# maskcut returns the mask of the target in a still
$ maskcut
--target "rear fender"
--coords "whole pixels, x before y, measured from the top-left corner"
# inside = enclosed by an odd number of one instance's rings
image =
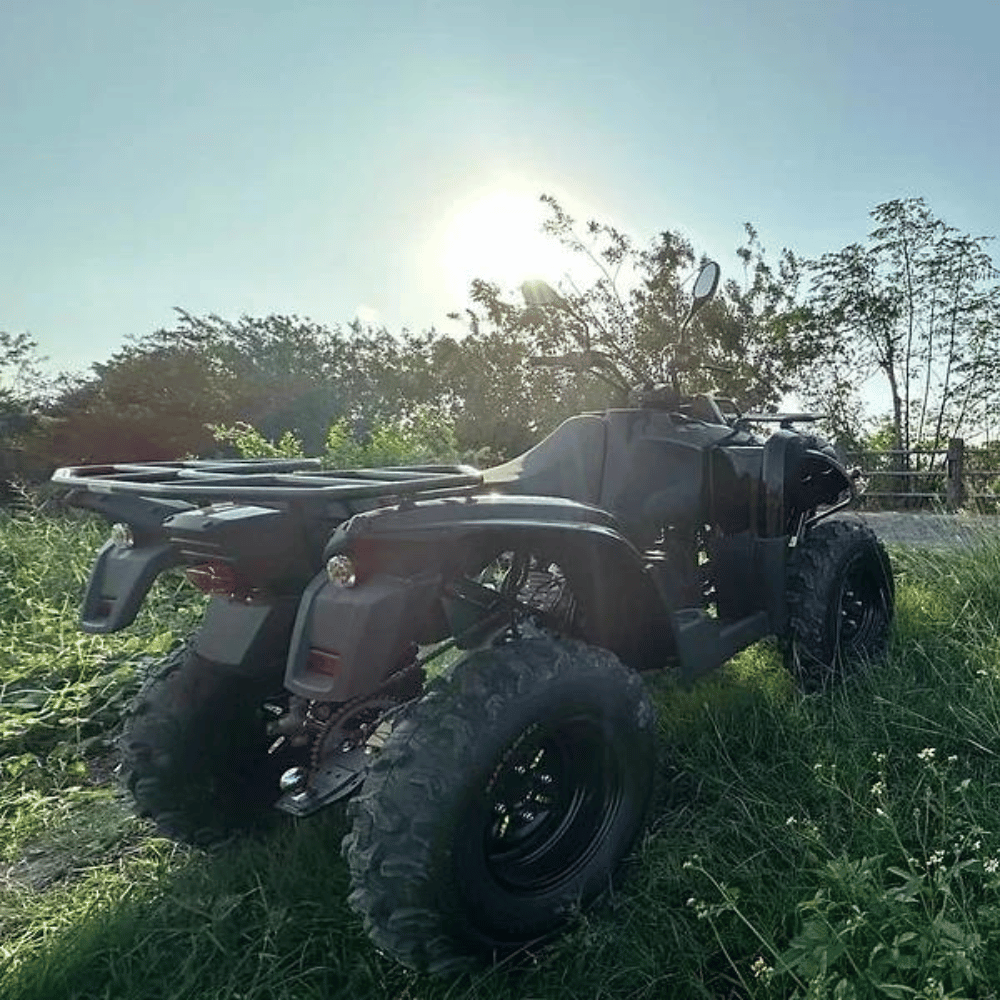
[[[372,574],[354,588],[333,584],[323,572],[308,585],[300,601],[290,645],[284,686],[291,692],[309,699],[340,702],[369,693],[409,658],[440,598],[441,578],[433,569],[414,577],[401,577],[386,573]]]
[[[110,522],[123,522],[130,526],[134,542],[128,546],[108,540],[98,552],[90,573],[81,611],[81,627],[84,632],[100,634],[117,631],[131,624],[152,584],[159,574],[181,560],[167,540],[163,525],[169,518],[192,507],[189,503],[170,500],[156,500],[128,495],[106,494],[84,490],[73,490],[66,497],[70,505],[92,510]]]
[[[81,611],[81,627],[84,632],[101,634],[117,631],[126,627],[133,622],[154,580],[164,570],[179,563],[180,557],[173,545],[163,542],[126,547],[109,539],[98,552],[90,574]]]
[[[281,510],[250,505],[223,504],[202,508],[126,496],[85,494],[90,498],[85,505],[108,517],[116,516],[133,528],[131,544],[108,541],[98,553],[90,575],[81,612],[81,629],[93,633],[110,633],[132,624],[157,575],[176,565],[223,564],[233,572],[234,590],[245,598],[263,591],[274,593],[298,593],[318,567],[315,552],[309,548],[296,520]],[[104,499],[115,502],[110,505],[102,503]]]
[[[443,608],[448,582],[477,572],[496,555],[507,550],[528,549],[561,566],[577,602],[580,638],[609,649],[635,668],[661,667],[674,649],[672,618],[638,551],[616,530],[612,516],[596,508],[555,498],[478,497],[458,500],[440,500],[358,515],[336,530],[325,555],[350,554],[356,566],[356,584],[349,588],[332,583],[321,573],[306,589],[295,626],[285,685],[302,696],[340,701],[372,690],[400,664],[415,644],[448,635]]]

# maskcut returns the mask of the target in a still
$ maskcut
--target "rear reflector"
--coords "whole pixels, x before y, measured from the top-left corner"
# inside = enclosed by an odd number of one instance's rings
[[[309,650],[307,661],[307,668],[311,671],[333,677],[338,676],[340,671],[340,657],[337,653],[314,647]]]

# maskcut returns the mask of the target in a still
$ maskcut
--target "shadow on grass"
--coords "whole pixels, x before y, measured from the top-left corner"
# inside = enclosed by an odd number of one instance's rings
[[[335,814],[296,827],[290,824],[257,841],[231,845],[209,855],[185,851],[182,859],[163,870],[134,880],[120,879],[122,896],[87,905],[78,886],[70,890],[81,912],[71,928],[57,934],[9,976],[2,994],[9,1000],[62,998],[301,997],[354,997],[384,995],[390,988],[379,969],[383,963],[366,944],[363,933],[346,908],[347,874],[338,852],[344,822]]]

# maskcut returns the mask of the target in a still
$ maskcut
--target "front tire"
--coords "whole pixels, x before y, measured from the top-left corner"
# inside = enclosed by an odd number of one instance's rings
[[[810,531],[793,551],[788,564],[789,633],[784,644],[786,663],[806,691],[822,690],[843,677],[862,662],[880,657],[886,650],[894,608],[894,581],[886,550],[871,529],[857,520],[835,519],[822,522]]]
[[[120,741],[123,777],[141,815],[152,819],[161,833],[174,839],[206,846],[237,833],[253,830],[273,815],[271,807],[278,797],[281,762],[266,753],[269,741],[261,705],[282,688],[284,664],[280,659],[263,666],[252,678],[206,660],[189,647],[182,647],[170,655],[140,690]]]
[[[343,843],[354,888],[348,901],[362,916],[375,946],[412,968],[441,972],[506,954],[549,935],[606,889],[641,829],[655,774],[654,714],[640,678],[608,652],[573,641],[534,638],[476,651],[458,664],[446,682],[429,692],[393,730],[350,810],[354,826]]]

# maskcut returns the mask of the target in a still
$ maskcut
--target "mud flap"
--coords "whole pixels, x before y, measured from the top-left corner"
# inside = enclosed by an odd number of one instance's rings
[[[250,676],[259,664],[268,664],[285,655],[288,639],[298,604],[298,598],[282,598],[266,603],[246,603],[216,596],[210,602],[202,625],[195,638],[195,648],[198,654],[206,659]]]

